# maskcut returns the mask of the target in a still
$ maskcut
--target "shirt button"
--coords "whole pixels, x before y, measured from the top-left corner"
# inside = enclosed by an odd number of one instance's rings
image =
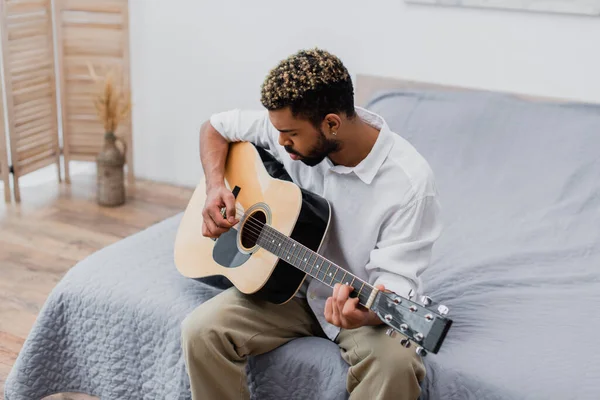
[[[313,300],[316,298],[315,294],[316,293],[312,292],[310,294],[310,299]]]

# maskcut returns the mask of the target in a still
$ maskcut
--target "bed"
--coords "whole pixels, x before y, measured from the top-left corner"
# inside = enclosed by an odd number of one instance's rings
[[[382,115],[393,130],[408,139],[429,161],[436,175],[446,229],[435,247],[431,266],[422,276],[428,296],[449,306],[454,324],[440,353],[425,357],[427,372],[421,399],[483,400],[528,399],[597,399],[600,392],[600,348],[595,339],[600,323],[596,313],[600,300],[600,105],[586,104],[416,83],[368,76],[357,77],[357,103]],[[55,392],[82,392],[108,399],[189,399],[189,385],[180,348],[180,323],[190,311],[227,285],[222,280],[196,281],[180,277],[173,263],[173,244],[181,213],[106,248],[75,265],[50,294],[6,382],[6,400],[38,399]],[[346,399],[345,378],[347,369],[335,344],[321,338],[300,338],[264,355],[250,358],[247,370],[252,399]]]

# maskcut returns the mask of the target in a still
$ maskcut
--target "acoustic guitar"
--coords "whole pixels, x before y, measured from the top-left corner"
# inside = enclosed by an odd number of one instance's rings
[[[224,176],[225,184],[234,194],[236,201],[236,216],[240,223],[216,239],[202,236],[203,214],[206,197],[204,180],[197,186],[182,217],[175,240],[174,257],[177,269],[183,276],[196,279],[218,275],[226,277],[240,292],[281,305],[294,297],[308,275],[332,288],[337,282],[353,287],[351,297],[358,297],[360,305],[376,313],[389,328],[386,333],[391,336],[401,333],[401,344],[410,348],[411,340],[417,344],[416,352],[423,356],[430,352],[438,352],[452,323],[446,316],[449,308],[434,303],[429,297],[410,295],[406,298],[391,292],[383,292],[320,255],[319,250],[328,229],[331,215],[330,206],[327,200],[296,185],[282,167],[268,152],[248,142],[230,143]]]

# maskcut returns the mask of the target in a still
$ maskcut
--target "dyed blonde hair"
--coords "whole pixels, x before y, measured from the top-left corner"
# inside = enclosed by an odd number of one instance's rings
[[[340,59],[334,55],[322,49],[315,48],[300,51],[283,60],[269,72],[261,88],[261,103],[269,110],[275,110],[290,107],[293,114],[301,116],[308,119],[317,125],[329,113],[344,113],[351,118],[355,115],[353,98],[354,94],[350,75]]]

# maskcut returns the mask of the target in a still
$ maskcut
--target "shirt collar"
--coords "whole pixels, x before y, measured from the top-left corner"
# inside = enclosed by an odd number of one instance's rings
[[[393,134],[385,121],[381,116],[360,107],[355,107],[357,114],[362,120],[380,131],[376,141],[373,147],[369,153],[359,164],[354,167],[348,167],[339,165],[335,166],[327,159],[333,172],[344,174],[354,172],[365,184],[370,184],[376,175],[391,149],[393,145]]]

